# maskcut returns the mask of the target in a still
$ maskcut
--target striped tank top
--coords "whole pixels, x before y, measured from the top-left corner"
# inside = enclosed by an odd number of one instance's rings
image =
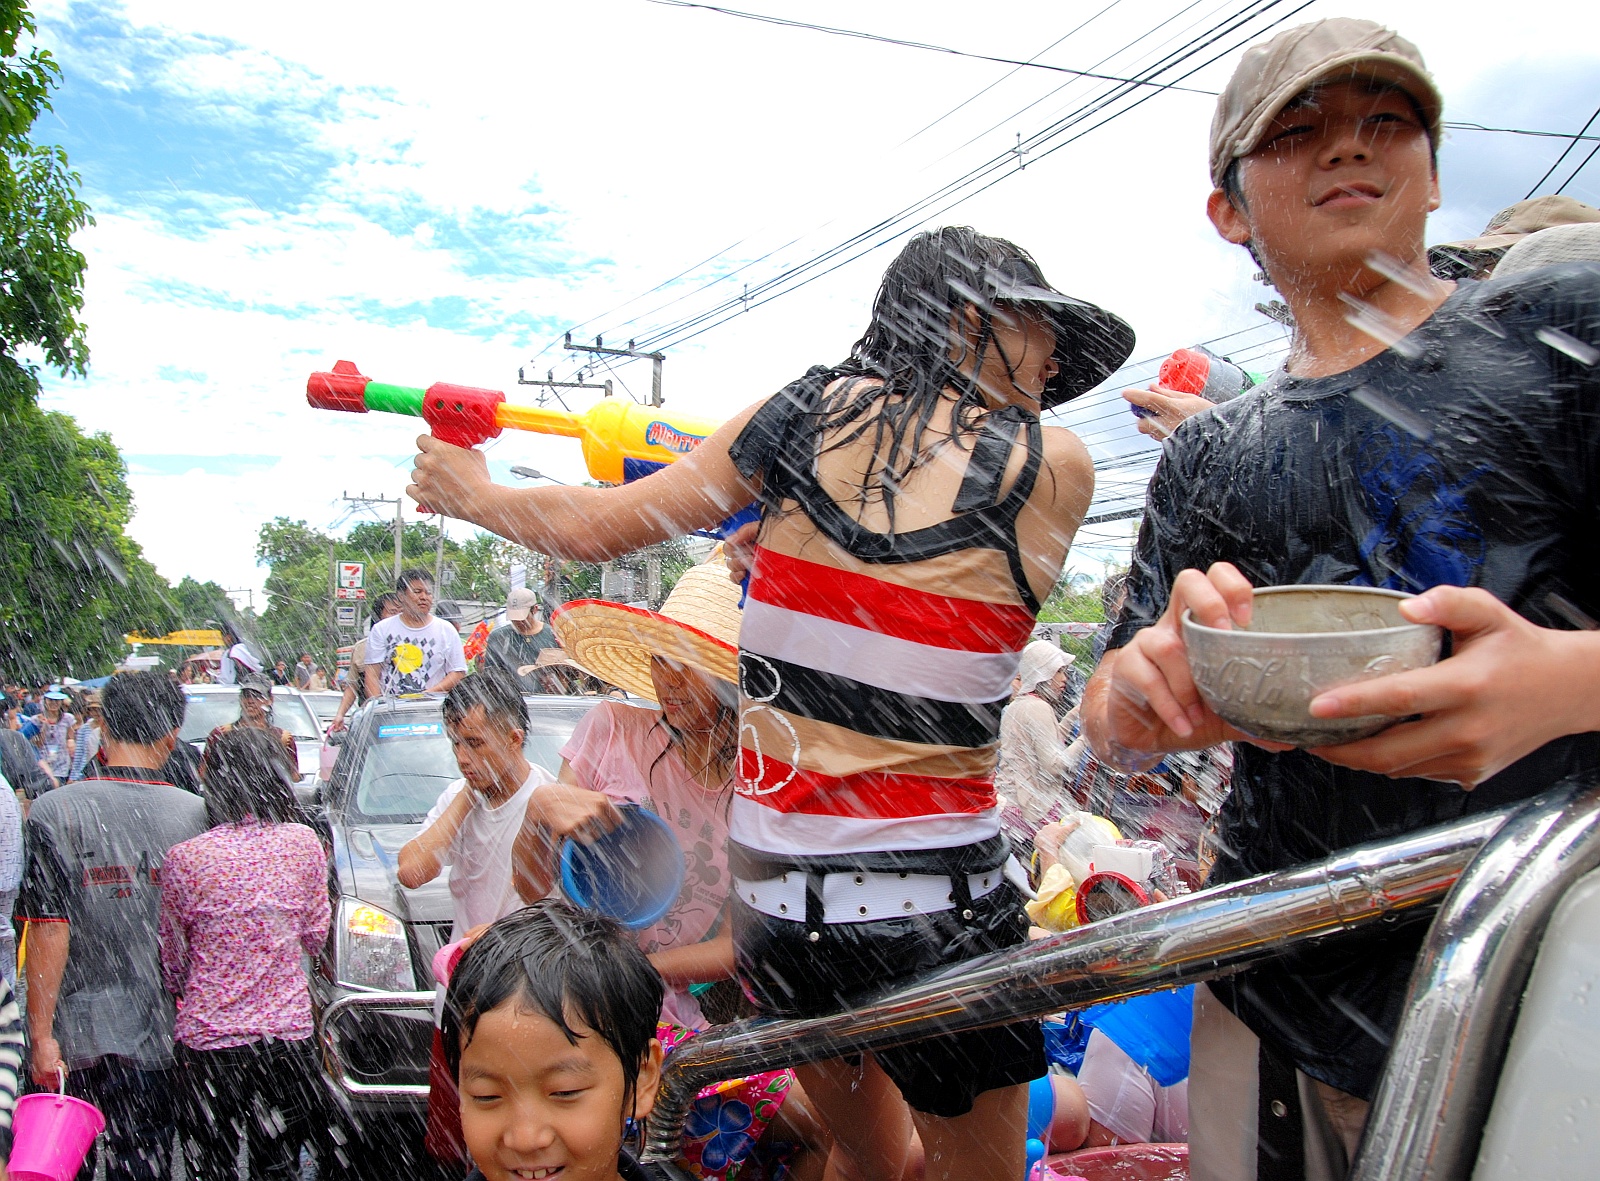
[[[831,374],[816,369],[761,407],[735,442],[730,455],[746,477],[762,481],[764,514],[740,635],[740,771],[730,814],[730,837],[747,849],[783,857],[823,857],[866,852],[954,849],[994,838],[1000,829],[994,784],[1000,718],[1039,607],[1023,573],[1014,524],[1033,488],[1043,454],[1038,417],[1013,409],[990,412],[975,439],[949,520],[895,535],[867,531],[821,488],[815,467],[816,441],[809,425]],[[1017,446],[1026,457],[1009,490],[1001,489]]]

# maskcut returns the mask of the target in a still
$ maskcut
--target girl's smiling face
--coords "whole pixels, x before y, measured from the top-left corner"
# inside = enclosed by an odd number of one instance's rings
[[[482,1015],[462,1052],[459,1074],[463,1134],[468,1151],[488,1181],[615,1181],[625,1120],[649,1114],[660,1078],[661,1048],[653,1039],[640,1068],[632,1102],[625,1107],[626,1086],[621,1061],[602,1038],[582,1023],[567,1019],[578,1039],[574,1045],[555,1022],[515,998]]]

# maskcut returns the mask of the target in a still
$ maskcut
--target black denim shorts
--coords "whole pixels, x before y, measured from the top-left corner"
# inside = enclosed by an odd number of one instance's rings
[[[1026,941],[1027,921],[1018,890],[1007,880],[991,893],[950,910],[861,923],[814,924],[770,917],[734,899],[733,928],[740,983],[762,1014],[774,1017],[818,1016],[839,1011],[914,978]],[[1047,1073],[1041,1025],[1032,1020],[1000,1027],[938,1035],[915,1043],[874,1051],[874,1055],[914,1110],[949,1118],[967,1113],[982,1092],[1031,1081]],[[734,873],[745,878],[771,877],[772,862],[734,856]],[[776,871],[845,872],[831,860],[825,866],[785,861]],[[980,872],[987,867],[963,857],[949,867],[958,872]],[[853,863],[855,868],[881,870],[876,857]],[[948,872],[935,865],[917,865],[914,872]]]

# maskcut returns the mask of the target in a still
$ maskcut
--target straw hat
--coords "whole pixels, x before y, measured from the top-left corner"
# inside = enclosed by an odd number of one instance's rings
[[[559,642],[574,661],[600,679],[623,688],[637,696],[654,702],[655,692],[650,673],[651,656],[659,655],[675,660],[731,684],[737,684],[737,650],[741,616],[739,587],[730,580],[726,564],[712,561],[691,568],[683,574],[658,613],[602,600],[577,600],[558,607],[549,620]]]

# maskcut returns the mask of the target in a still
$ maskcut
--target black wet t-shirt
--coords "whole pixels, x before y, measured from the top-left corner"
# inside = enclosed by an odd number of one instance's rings
[[[1261,389],[1190,419],[1170,440],[1153,479],[1128,586],[1128,600],[1109,645],[1118,648],[1162,616],[1173,579],[1183,569],[1229,560],[1257,586],[1324,583],[1370,585],[1417,592],[1442,584],[1482,587],[1540,626],[1571,628],[1554,595],[1600,620],[1600,264],[1570,264],[1460,287],[1431,318],[1396,346],[1346,373],[1312,380],[1280,376]],[[1232,791],[1219,816],[1221,848],[1212,881],[1226,882],[1323,858],[1340,849],[1413,831],[1532,796],[1571,774],[1600,768],[1600,733],[1552,741],[1472,791],[1419,779],[1396,779],[1339,768],[1301,751],[1272,754],[1242,743],[1236,749]],[[1211,987],[1255,1032],[1319,1080],[1365,1098],[1373,1092],[1426,926],[1414,922],[1318,943]]]

